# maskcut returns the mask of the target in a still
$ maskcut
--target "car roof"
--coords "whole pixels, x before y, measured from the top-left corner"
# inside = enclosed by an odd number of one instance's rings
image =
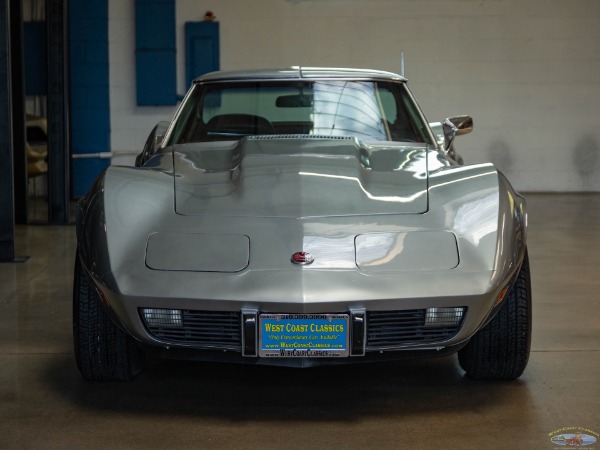
[[[208,73],[195,79],[194,83],[218,81],[251,80],[296,79],[320,79],[324,78],[329,79],[333,78],[352,79],[374,79],[400,81],[407,81],[404,77],[394,73],[383,71],[364,69],[342,68],[307,67],[293,66],[288,68],[238,71],[221,71]]]

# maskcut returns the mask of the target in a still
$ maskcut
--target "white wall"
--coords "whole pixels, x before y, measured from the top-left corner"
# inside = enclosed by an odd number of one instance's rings
[[[398,72],[400,68],[400,51],[404,50],[409,84],[431,121],[451,115],[469,113],[475,117],[475,132],[459,140],[456,144],[468,163],[493,161],[505,172],[518,189],[526,191],[600,191],[600,0],[195,0],[177,0],[177,52],[179,93],[185,92],[183,25],[185,21],[201,20],[206,10],[215,11],[221,27],[221,66],[222,70],[300,65],[376,68]],[[109,0],[111,125],[112,129],[111,145],[114,152],[138,152],[155,122],[172,116],[175,108],[143,108],[135,106],[134,0]],[[133,155],[113,158],[115,162],[133,162]]]

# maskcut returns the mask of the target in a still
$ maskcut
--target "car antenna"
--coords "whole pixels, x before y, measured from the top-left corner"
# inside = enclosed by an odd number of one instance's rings
[[[405,78],[405,74],[404,59],[404,51],[401,51],[401,75],[404,79]]]

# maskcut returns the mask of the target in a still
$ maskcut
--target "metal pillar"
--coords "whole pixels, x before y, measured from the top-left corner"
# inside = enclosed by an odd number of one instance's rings
[[[68,121],[67,71],[67,0],[46,0],[46,13],[48,56],[47,98],[48,112],[48,166],[49,170],[48,203],[49,223],[69,223],[69,162]]]
[[[14,261],[14,204],[13,181],[12,123],[11,84],[10,39],[10,9],[8,1],[1,1],[0,6],[0,261]]]
[[[27,223],[27,205],[28,197],[27,162],[25,148],[26,144],[24,71],[23,60],[23,29],[21,0],[10,0],[10,39],[11,79],[13,147],[13,167],[15,222],[19,224]]]

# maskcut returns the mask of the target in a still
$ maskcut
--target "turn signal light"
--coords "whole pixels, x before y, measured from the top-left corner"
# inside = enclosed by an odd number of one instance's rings
[[[499,304],[504,298],[505,296],[508,291],[508,286],[505,286],[499,294],[495,302],[495,306]]]

